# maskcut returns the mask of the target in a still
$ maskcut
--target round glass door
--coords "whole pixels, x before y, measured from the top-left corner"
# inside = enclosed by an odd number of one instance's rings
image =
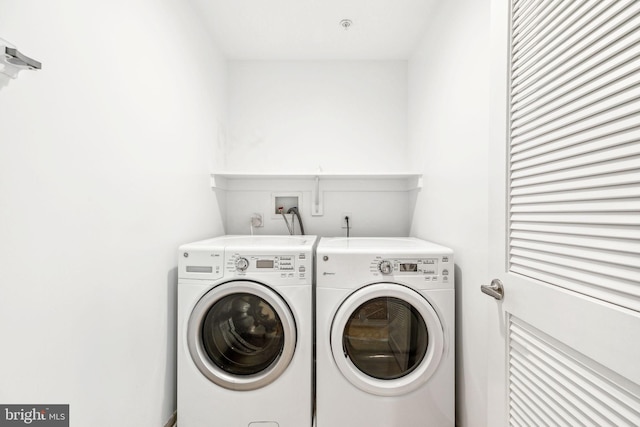
[[[265,286],[252,282],[242,281],[229,283],[213,288],[195,306],[190,318],[188,330],[188,343],[191,356],[199,370],[214,383],[233,390],[250,390],[265,386],[277,378],[287,367],[295,350],[296,334],[294,320],[289,308],[277,294]]]
[[[419,312],[407,302],[395,297],[379,297],[367,301],[354,310],[347,322],[343,334],[343,347],[346,355],[356,367],[365,374],[377,379],[388,380],[399,378],[412,372],[423,361],[427,351],[429,334],[424,320]]]
[[[353,294],[345,301],[336,314],[332,328],[331,343],[334,358],[340,370],[348,380],[361,389],[370,393],[385,396],[404,394],[415,389],[426,382],[435,371],[444,350],[443,329],[438,317],[426,298],[411,289],[399,284],[375,284],[362,289]]]

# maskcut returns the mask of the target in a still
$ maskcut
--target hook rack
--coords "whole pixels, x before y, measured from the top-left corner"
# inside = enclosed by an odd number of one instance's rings
[[[26,69],[30,70],[41,69],[42,65],[40,62],[23,54],[16,48],[6,41],[0,38],[0,73],[12,79],[17,78],[19,72]]]

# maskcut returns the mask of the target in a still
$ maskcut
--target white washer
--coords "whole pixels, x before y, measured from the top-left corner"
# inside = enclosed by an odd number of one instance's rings
[[[181,246],[179,250],[178,275],[178,360],[177,414],[180,427],[218,426],[223,427],[303,427],[312,425],[313,326],[312,287],[316,236],[223,236]]]
[[[405,427],[452,427],[455,423],[454,280],[453,252],[447,248],[414,238],[322,238],[317,246],[316,285],[316,417],[317,427],[362,427],[366,426]]]

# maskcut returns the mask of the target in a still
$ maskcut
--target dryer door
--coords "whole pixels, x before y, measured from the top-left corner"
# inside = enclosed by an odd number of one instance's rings
[[[403,285],[387,283],[381,283],[368,286],[357,291],[348,297],[337,311],[331,328],[331,346],[334,359],[341,372],[353,385],[369,393],[384,396],[392,396],[404,394],[416,389],[426,382],[436,370],[444,351],[444,334],[442,325],[437,314],[427,299],[415,291]]]
[[[233,281],[214,287],[200,299],[194,308],[189,319],[187,335],[188,346],[192,359],[200,371],[211,381],[223,387],[233,390],[253,390],[269,384],[281,375],[289,364],[294,354],[296,343],[296,327],[293,315],[288,305],[278,294],[266,286],[258,283],[246,281]]]

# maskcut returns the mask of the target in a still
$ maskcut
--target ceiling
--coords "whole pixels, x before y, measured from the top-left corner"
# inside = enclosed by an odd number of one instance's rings
[[[309,60],[320,59],[385,60],[408,59],[417,45],[428,24],[432,7],[437,0],[191,0],[205,20],[214,38],[216,45],[231,59],[286,60]],[[351,19],[352,24],[347,31],[339,24],[342,19]]]

